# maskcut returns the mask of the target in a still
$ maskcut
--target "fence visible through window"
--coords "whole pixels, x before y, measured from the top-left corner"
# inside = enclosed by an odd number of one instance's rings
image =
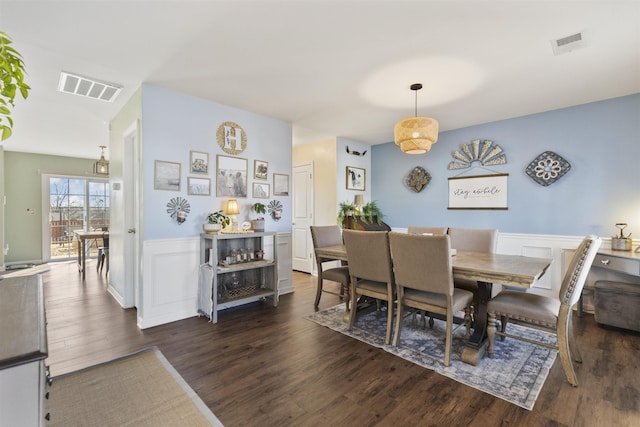
[[[50,246],[50,259],[55,260],[70,259],[76,257],[78,247],[74,232],[78,230],[108,230],[109,224],[109,185],[107,180],[94,178],[51,176],[49,180],[49,213],[48,230]],[[88,256],[97,256],[97,248],[103,243],[98,241],[90,243]]]

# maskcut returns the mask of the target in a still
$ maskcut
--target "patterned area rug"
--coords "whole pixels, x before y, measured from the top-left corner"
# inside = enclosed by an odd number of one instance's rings
[[[434,329],[422,329],[419,321],[414,322],[411,314],[405,316],[399,344],[397,348],[384,345],[384,339],[386,324],[386,312],[381,313],[373,312],[358,316],[353,329],[348,331],[344,319],[344,304],[304,317],[306,319],[364,342],[472,387],[529,410],[533,408],[538,395],[555,360],[557,351],[541,346],[531,344],[514,339],[496,340],[493,358],[485,357],[476,367],[461,361],[461,354],[464,343],[465,325],[454,325],[451,363],[449,367],[444,367],[445,322],[435,319]],[[541,341],[555,344],[556,340],[555,335],[509,323],[508,331]]]

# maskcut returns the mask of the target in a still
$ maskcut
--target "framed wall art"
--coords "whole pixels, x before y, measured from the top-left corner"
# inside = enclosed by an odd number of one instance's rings
[[[270,184],[264,183],[255,182],[253,183],[253,187],[252,196],[255,198],[269,198],[270,196]]]
[[[204,152],[194,151],[190,151],[190,173],[197,174],[208,174],[209,160],[209,154]]]
[[[353,190],[364,191],[366,186],[366,169],[350,166],[346,166],[346,189]]]
[[[263,180],[267,180],[268,176],[268,162],[266,161],[258,160],[254,160],[254,177],[257,179]]]
[[[274,195],[285,196],[289,195],[289,175],[285,174],[280,174],[274,173],[273,175]]]
[[[498,210],[507,210],[507,183],[508,174],[495,174],[489,175],[458,177],[449,178],[449,204],[448,209],[475,209]]]
[[[181,164],[175,162],[156,160],[154,168],[154,189],[176,191],[180,191]]]
[[[209,196],[211,192],[210,187],[211,180],[208,178],[188,177],[188,194],[191,195]]]
[[[217,163],[216,178],[217,182],[216,189],[216,195],[219,197],[247,197],[247,159],[232,157],[221,155],[217,155]]]

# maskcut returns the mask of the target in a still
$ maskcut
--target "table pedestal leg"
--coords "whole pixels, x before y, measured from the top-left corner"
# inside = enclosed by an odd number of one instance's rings
[[[462,361],[473,365],[477,365],[484,355],[487,347],[487,303],[491,296],[492,287],[492,283],[478,281],[479,294],[478,305],[475,309],[474,316],[474,329],[473,333],[463,349],[462,354]]]

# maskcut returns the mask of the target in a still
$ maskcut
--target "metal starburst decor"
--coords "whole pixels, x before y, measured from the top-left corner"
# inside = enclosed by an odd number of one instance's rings
[[[448,168],[450,170],[462,169],[471,167],[472,163],[477,162],[484,166],[499,165],[503,165],[507,163],[506,155],[501,147],[489,140],[482,140],[476,139],[467,144],[461,144],[460,149],[452,153],[454,160],[449,163]]]
[[[167,212],[173,220],[177,220],[180,226],[186,219],[187,215],[190,211],[190,205],[187,200],[181,197],[177,197],[171,199],[167,204]]]

